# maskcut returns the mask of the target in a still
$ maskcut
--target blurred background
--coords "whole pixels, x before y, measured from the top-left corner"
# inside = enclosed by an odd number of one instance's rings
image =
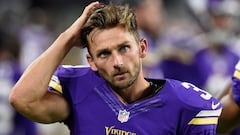
[[[240,56],[240,33],[239,20],[240,14],[239,9],[239,0],[109,0],[99,0],[103,3],[109,3],[123,5],[128,5],[133,8],[136,14],[141,37],[148,39],[148,56],[143,60],[145,77],[160,78],[165,77],[190,82],[217,97],[221,96],[222,91],[230,80],[234,70],[234,66],[237,62]],[[0,93],[0,135],[68,135],[69,131],[63,123],[57,123],[48,125],[33,123],[16,112],[11,107],[8,102],[8,95],[12,87],[25,69],[31,62],[50,46],[57,36],[73,23],[81,14],[84,7],[92,1],[89,0],[0,0],[0,84],[1,88]],[[81,64],[87,65],[85,58],[86,50],[77,48],[73,48],[62,63],[74,65]],[[228,135],[240,135],[238,127]]]

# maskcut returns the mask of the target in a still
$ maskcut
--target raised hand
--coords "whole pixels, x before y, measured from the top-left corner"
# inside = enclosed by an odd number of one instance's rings
[[[91,12],[93,8],[98,7],[100,5],[98,1],[94,2],[93,2],[87,6],[85,8],[81,16],[64,32],[69,35],[70,37],[71,35],[71,42],[73,46],[81,46],[81,40],[80,36],[81,30],[83,26],[87,20],[90,15]]]

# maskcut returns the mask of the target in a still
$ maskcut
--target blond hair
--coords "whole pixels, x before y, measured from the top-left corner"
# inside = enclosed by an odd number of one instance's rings
[[[90,33],[95,29],[107,29],[119,26],[122,26],[128,31],[135,37],[136,41],[139,41],[140,39],[139,35],[138,30],[136,19],[136,15],[134,14],[133,10],[128,7],[129,6],[110,5],[103,5],[102,3],[102,5],[96,8],[94,8],[85,24],[82,29],[81,34],[82,47],[87,47],[89,50],[89,44],[87,38]]]

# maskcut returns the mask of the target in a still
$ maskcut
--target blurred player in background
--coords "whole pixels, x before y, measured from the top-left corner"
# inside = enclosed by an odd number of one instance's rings
[[[236,53],[231,50],[231,48],[235,43],[231,41],[236,37],[236,28],[235,24],[236,18],[235,18],[237,10],[236,7],[240,3],[235,0],[207,0],[206,7],[207,12],[205,14],[208,18],[206,22],[210,22],[208,25],[208,29],[205,29],[205,32],[207,47],[197,52],[195,56],[195,62],[197,69],[199,73],[199,79],[198,77],[199,82],[204,86],[202,87],[215,96],[218,96],[219,93],[221,93],[222,88],[227,86],[234,71],[234,65],[238,62],[239,57]]]
[[[239,54],[232,50],[233,46],[235,46],[239,43],[236,42],[237,34],[239,30],[237,26],[237,17],[239,17],[239,1],[235,0],[197,0],[193,1],[189,0],[188,3],[189,12],[194,21],[198,24],[202,31],[200,35],[205,43],[205,47],[197,52],[194,57],[194,66],[196,74],[195,79],[197,80],[196,84],[200,87],[206,90],[214,96],[217,97],[222,97],[224,92],[222,88],[227,87],[227,86],[231,80],[231,77],[234,72],[234,67],[239,59]]]
[[[18,39],[14,36],[8,33],[3,30],[0,30],[0,84],[1,88],[0,93],[0,134],[3,135],[38,135],[37,132],[36,123],[35,123],[24,117],[13,109],[10,105],[8,101],[8,97],[11,90],[11,89],[16,82],[20,76],[22,72],[21,72],[18,59],[19,59],[19,48],[20,48]]]

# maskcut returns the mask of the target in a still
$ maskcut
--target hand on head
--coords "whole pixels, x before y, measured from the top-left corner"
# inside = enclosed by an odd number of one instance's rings
[[[81,30],[83,26],[87,20],[90,15],[91,12],[93,8],[100,6],[100,3],[98,1],[90,3],[88,6],[86,6],[81,16],[68,28],[65,32],[69,34],[70,34],[74,46],[80,46],[81,48],[81,40],[80,36],[81,34]]]

